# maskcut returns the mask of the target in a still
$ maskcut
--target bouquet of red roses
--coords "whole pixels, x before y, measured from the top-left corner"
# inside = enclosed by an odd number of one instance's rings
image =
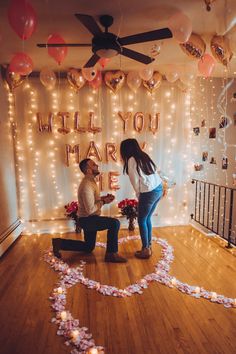
[[[138,201],[134,199],[124,199],[118,203],[118,206],[121,210],[121,214],[127,217],[127,219],[133,219],[137,218],[138,214]]]
[[[72,218],[74,220],[75,226],[75,230],[78,234],[81,230],[81,229],[77,223],[78,218],[77,214],[78,208],[78,203],[77,201],[73,201],[64,206],[66,212],[65,214],[68,218]]]

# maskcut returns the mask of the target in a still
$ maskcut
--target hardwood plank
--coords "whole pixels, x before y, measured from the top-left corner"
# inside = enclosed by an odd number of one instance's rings
[[[236,309],[226,309],[222,306],[202,299],[195,299],[158,283],[152,283],[142,294],[123,299],[103,296],[78,284],[68,291],[67,305],[75,318],[79,318],[81,325],[87,326],[97,345],[105,345],[105,354],[154,354],[158,353],[165,354],[196,354],[234,354],[236,346]],[[48,298],[58,279],[58,275],[41,258],[44,250],[50,248],[52,235],[21,236],[0,261],[0,305],[1,317],[0,321],[1,331],[0,340],[1,354],[26,354],[30,353],[43,354],[69,353],[71,349],[64,346],[64,339],[56,335],[57,326],[50,322],[53,314]],[[154,228],[154,235],[168,240],[174,248],[174,261],[169,272],[176,278],[193,285],[197,285],[227,296],[236,297],[236,284],[235,280],[236,258],[217,244],[189,226]],[[160,255],[161,249],[159,245],[153,244],[154,255],[148,260],[137,260],[133,255],[135,250],[140,248],[140,241],[130,241],[120,246],[120,252],[129,258],[128,264],[107,264],[103,262],[105,249],[97,248],[90,257],[73,252],[63,252],[63,258],[72,266],[77,266],[81,258],[87,262],[85,270],[86,276],[105,284],[113,285],[123,288],[151,272]],[[120,237],[128,234],[127,230],[121,230]],[[105,233],[100,233],[99,240],[105,240]],[[74,233],[65,236],[76,238]],[[132,234],[138,234],[137,230]]]

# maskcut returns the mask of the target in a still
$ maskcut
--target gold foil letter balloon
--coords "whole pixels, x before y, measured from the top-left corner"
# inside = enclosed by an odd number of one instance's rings
[[[203,39],[198,35],[194,33],[193,32],[187,42],[179,44],[182,50],[189,56],[194,59],[200,59],[204,54],[206,49],[206,45]]]
[[[73,69],[75,68],[70,68],[68,71],[67,75],[67,79],[72,88],[77,92],[83,87],[86,81],[85,80],[82,74],[81,70]]]
[[[161,84],[162,79],[162,75],[158,72],[157,71],[153,74],[152,78],[147,81],[144,80],[143,83],[144,87],[151,93],[155,92],[159,87]]]
[[[117,93],[120,88],[124,85],[125,79],[125,75],[122,71],[118,70],[120,71],[112,72],[107,72],[105,75],[105,84],[115,93]]]
[[[215,59],[219,62],[226,66],[232,58],[233,54],[230,48],[229,39],[224,36],[214,36],[211,41],[211,51]]]

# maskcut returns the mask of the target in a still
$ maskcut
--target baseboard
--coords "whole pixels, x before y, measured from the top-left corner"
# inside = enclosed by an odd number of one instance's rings
[[[217,234],[206,228],[193,220],[191,220],[190,225],[205,235],[205,236],[212,237],[218,236]]]
[[[1,233],[0,238],[0,258],[17,238],[18,238],[22,231],[23,227],[23,226],[20,220],[18,218],[16,221],[5,230]]]

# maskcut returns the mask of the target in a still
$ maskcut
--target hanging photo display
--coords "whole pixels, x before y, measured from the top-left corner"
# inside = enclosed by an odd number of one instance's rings
[[[209,128],[209,138],[211,139],[215,139],[216,137],[216,128]]]
[[[200,133],[200,128],[198,127],[194,127],[193,130],[195,136],[198,136]]]
[[[222,169],[225,169],[225,171],[228,167],[228,158],[227,157],[223,157],[222,160]]]

